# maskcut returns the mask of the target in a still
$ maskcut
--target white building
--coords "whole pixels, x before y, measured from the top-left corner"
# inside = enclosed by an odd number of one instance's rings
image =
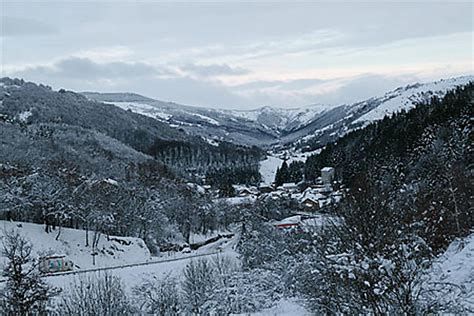
[[[323,167],[325,168],[321,169],[321,175],[322,183],[326,185],[330,185],[333,182],[335,174],[335,169],[332,167]]]

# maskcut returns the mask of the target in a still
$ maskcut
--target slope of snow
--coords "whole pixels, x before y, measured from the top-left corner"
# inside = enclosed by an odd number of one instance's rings
[[[435,289],[437,294],[436,301],[441,302],[450,302],[454,308],[460,308],[474,313],[474,233],[463,240],[456,240],[449,246],[445,253],[435,260],[429,272],[429,278],[427,284],[428,290]]]
[[[212,260],[225,257],[235,262],[239,261],[237,252],[234,250],[239,236],[235,236],[231,240],[222,239],[215,243],[204,246],[188,254],[183,254],[179,253],[175,254],[167,255],[154,259],[155,263],[146,265],[132,266],[107,270],[107,273],[118,276],[122,279],[126,291],[130,293],[133,287],[139,285],[145,280],[152,278],[161,279],[170,276],[182,281],[183,275],[183,270],[190,261],[203,259]],[[87,272],[76,275],[72,274],[66,275],[57,274],[47,278],[47,281],[54,286],[65,288],[79,278],[96,275],[104,272]],[[197,255],[200,257],[195,257]]]
[[[148,104],[136,102],[106,102],[106,103],[115,105],[125,110],[129,110],[133,112],[154,118],[160,120],[169,120],[172,116],[171,114],[161,111],[154,106]]]
[[[224,249],[221,253],[212,253],[196,258],[191,256],[184,256],[173,261],[166,261],[154,264],[130,267],[108,270],[108,273],[119,276],[122,280],[127,290],[131,290],[135,286],[150,278],[155,277],[159,279],[169,276],[175,277],[179,279],[183,278],[183,270],[190,261],[194,260],[205,259],[212,260],[219,257],[225,257],[237,260],[237,254],[232,249],[228,250]],[[47,279],[50,283],[56,286],[64,287],[74,281],[78,276],[74,275],[58,275]],[[92,275],[98,272],[89,272],[80,275]],[[174,257],[169,257],[169,259],[174,259]],[[161,258],[164,260],[168,258]]]
[[[97,265],[93,266],[89,248],[84,247],[85,231],[73,229],[63,228],[59,240],[55,240],[57,231],[46,234],[43,225],[19,222],[0,221],[0,243],[3,238],[5,232],[15,228],[20,234],[28,239],[32,245],[32,256],[36,258],[46,254],[64,255],[81,268],[75,267],[74,271],[80,274],[56,274],[46,277],[47,281],[55,286],[64,287],[83,276],[92,275],[103,272],[87,271],[83,270],[109,267],[108,273],[121,277],[127,290],[140,283],[151,276],[161,278],[170,275],[181,278],[183,269],[190,261],[200,259],[192,257],[197,255],[211,260],[216,257],[224,256],[238,261],[237,254],[234,249],[239,238],[238,234],[231,239],[223,238],[214,243],[206,245],[188,253],[176,253],[164,254],[160,257],[151,257],[142,239],[129,237],[111,237],[109,242],[103,234],[100,240],[98,249],[99,254],[96,258]],[[150,263],[145,265],[120,267],[124,265]],[[0,256],[0,267],[6,259]],[[174,261],[166,261],[170,259]],[[115,240],[120,240],[120,243]]]
[[[196,113],[187,112],[189,115],[197,117],[209,123],[209,124],[216,125],[220,125],[220,123],[216,120],[206,116]]]
[[[319,114],[327,110],[331,106],[316,104],[318,105],[311,105],[299,108],[291,108],[287,109],[283,108],[274,108],[268,106],[252,110],[220,110],[221,113],[236,117],[261,124],[266,127],[281,130],[290,130],[304,125],[310,122]]]
[[[462,77],[454,78],[423,84],[417,84],[397,89],[386,94],[381,99],[382,103],[372,110],[357,119],[353,123],[379,120],[384,118],[384,116],[389,115],[402,110],[408,110],[414,107],[416,103],[426,101],[435,96],[441,97],[445,95],[447,91],[452,89],[457,86],[466,84],[470,81],[474,80],[474,76],[466,76]]]
[[[260,168],[259,170],[262,177],[262,183],[265,184],[269,184],[273,183],[276,174],[277,168],[281,166],[283,160],[279,158],[271,156],[266,156],[268,157],[264,160],[260,162]]]
[[[33,257],[38,257],[51,254],[64,255],[74,262],[76,270],[86,269],[100,267],[104,267],[148,261],[151,257],[150,253],[142,239],[129,237],[118,237],[110,236],[109,241],[105,235],[101,235],[98,245],[98,254],[96,257],[96,266],[93,265],[93,261],[91,247],[85,247],[85,231],[67,228],[62,228],[60,236],[57,241],[56,239],[58,228],[49,233],[45,232],[44,225],[20,222],[16,222],[0,221],[0,239],[3,239],[5,232],[14,229],[31,242],[32,246],[32,253]],[[89,243],[92,240],[93,232],[89,232]],[[0,254],[0,263],[5,260]]]

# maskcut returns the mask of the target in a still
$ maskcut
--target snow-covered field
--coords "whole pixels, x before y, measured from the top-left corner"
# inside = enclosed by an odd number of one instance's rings
[[[55,286],[64,287],[71,283],[76,279],[85,276],[104,272],[86,271],[105,268],[108,273],[121,277],[125,286],[129,290],[151,276],[159,278],[171,275],[179,278],[185,266],[192,260],[204,257],[210,259],[220,256],[225,256],[237,260],[237,254],[234,249],[238,237],[231,239],[222,239],[214,243],[201,247],[197,250],[186,253],[165,253],[157,257],[152,257],[143,240],[129,237],[112,237],[107,241],[106,236],[102,235],[98,246],[99,254],[96,258],[96,266],[92,265],[91,249],[84,246],[85,238],[85,231],[67,228],[63,228],[59,239],[55,240],[57,231],[46,233],[43,225],[19,222],[0,221],[0,238],[2,238],[5,231],[15,229],[32,244],[32,257],[37,258],[46,254],[58,254],[65,255],[77,265],[73,273],[60,273],[46,277],[48,282]],[[127,241],[127,245],[113,240]],[[207,236],[195,236],[196,240]],[[0,257],[2,265],[6,258]]]
[[[181,279],[183,275],[183,270],[190,261],[205,258],[211,260],[220,256],[235,258],[235,253],[230,251],[224,251],[221,253],[216,253],[214,252],[197,256],[192,254],[177,256],[172,256],[168,259],[165,257],[156,260],[161,261],[151,264],[127,267],[122,268],[118,267],[110,270],[105,270],[110,274],[115,275],[121,278],[126,290],[130,290],[134,287],[151,278],[160,279],[170,276]],[[58,274],[47,278],[48,282],[53,285],[59,287],[66,287],[76,279],[85,276],[104,273],[104,271],[93,271],[79,274]]]
[[[276,173],[278,167],[280,167],[283,161],[282,159],[276,157],[270,156],[266,156],[268,157],[264,160],[260,162],[260,173],[262,176],[262,183],[265,184],[270,184],[274,181]]]
[[[260,166],[259,171],[262,176],[262,184],[271,184],[275,179],[277,168],[279,168],[286,157],[288,165],[294,161],[298,161],[305,162],[307,158],[313,155],[321,153],[321,148],[313,151],[303,153],[295,151],[293,152],[287,150],[283,152],[275,153],[273,154],[279,156],[279,157],[268,155],[266,159],[260,162]]]
[[[39,257],[45,255],[66,255],[66,257],[74,262],[76,270],[81,270],[93,268],[114,266],[122,264],[129,264],[150,261],[152,258],[148,249],[142,239],[129,237],[118,237],[110,236],[108,241],[106,235],[101,235],[97,249],[98,255],[95,256],[96,265],[93,265],[93,260],[91,247],[85,247],[85,231],[67,228],[62,228],[60,236],[57,241],[58,228],[50,233],[46,233],[44,225],[20,222],[16,222],[0,221],[0,238],[3,238],[4,232],[14,229],[29,240],[32,244],[32,253],[33,257]],[[93,232],[89,232],[89,242],[92,241]],[[5,259],[0,256],[1,262]]]

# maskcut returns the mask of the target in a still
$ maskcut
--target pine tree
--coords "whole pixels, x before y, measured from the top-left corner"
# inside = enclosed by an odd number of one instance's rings
[[[284,160],[280,168],[277,169],[277,172],[275,178],[275,185],[277,186],[281,186],[282,184],[287,182],[289,178],[289,174],[287,162],[285,161]]]

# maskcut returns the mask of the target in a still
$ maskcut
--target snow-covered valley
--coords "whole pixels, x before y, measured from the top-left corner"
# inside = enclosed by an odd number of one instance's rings
[[[35,296],[35,308],[47,308],[51,314],[65,308],[75,311],[87,309],[89,314],[160,313],[174,309],[175,314],[310,315],[335,310],[342,313],[408,313],[414,311],[459,313],[472,312],[472,230],[469,203],[468,127],[472,85],[445,92],[467,78],[459,78],[431,84],[404,87],[362,103],[337,109],[316,108],[303,113],[269,108],[242,113],[177,106],[131,94],[114,94],[107,103],[92,101],[79,94],[7,78],[2,80],[0,128],[0,234],[4,248],[0,256],[4,272],[0,280],[1,293],[19,293],[27,286]],[[10,297],[0,303],[15,307],[18,300]],[[279,123],[288,125],[303,124],[290,131],[281,128]],[[248,145],[257,139],[262,148]],[[426,104],[414,107],[421,100]]]

